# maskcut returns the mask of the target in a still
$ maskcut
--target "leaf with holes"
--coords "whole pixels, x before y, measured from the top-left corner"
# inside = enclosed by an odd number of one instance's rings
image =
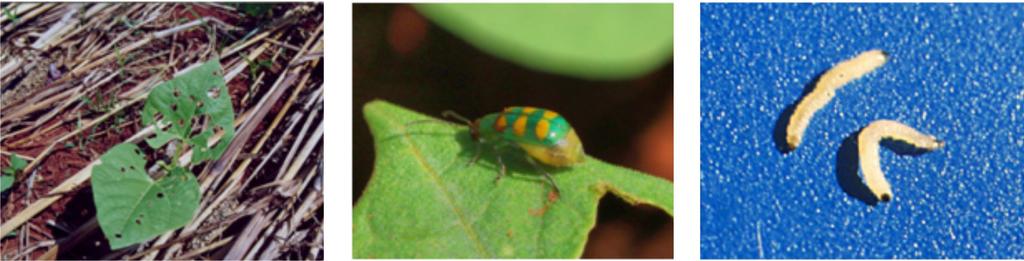
[[[167,231],[181,227],[189,222],[198,207],[200,197],[199,192],[199,185],[193,174],[181,167],[172,167],[167,175],[155,181],[146,173],[145,158],[136,145],[129,143],[122,143],[107,151],[101,158],[101,164],[95,166],[92,171],[92,187],[98,221],[113,250],[151,239]]]
[[[233,121],[234,113],[231,101],[223,77],[223,73],[220,64],[216,58],[186,73],[159,85],[152,90],[148,97],[142,113],[142,123],[147,126],[159,122],[159,126],[169,125],[166,130],[157,127],[156,137],[146,140],[150,147],[159,148],[174,139],[188,142],[194,149],[192,161],[194,163],[219,157],[227,147],[234,135]],[[206,125],[210,126],[194,136],[190,136],[194,124],[202,124],[202,120],[196,116],[205,116]],[[218,143],[210,144],[209,142],[214,133],[224,131],[224,136]]]
[[[355,258],[575,258],[581,255],[589,233],[595,224],[598,201],[609,192],[631,203],[651,205],[672,215],[673,184],[667,180],[603,162],[588,156],[583,164],[569,168],[548,170],[561,190],[561,196],[555,196],[550,186],[525,160],[523,152],[514,147],[500,151],[509,174],[496,183],[499,168],[494,153],[484,152],[475,164],[467,165],[477,150],[466,127],[446,124],[428,124],[406,125],[411,122],[434,119],[385,102],[376,101],[365,105],[363,111],[374,138],[376,157],[373,176],[353,210],[353,253]]]

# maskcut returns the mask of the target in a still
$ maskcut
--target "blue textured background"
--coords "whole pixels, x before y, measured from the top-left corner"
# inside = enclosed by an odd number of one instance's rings
[[[1024,4],[701,4],[701,258],[1011,258],[1024,258]],[[855,162],[850,162],[849,137],[875,119],[895,119],[948,142],[946,148],[915,156],[898,154],[884,146],[881,153],[883,169],[893,185],[895,200],[873,206],[864,197]],[[779,151],[775,125],[784,111],[800,97],[805,86],[835,63],[876,47],[891,53],[890,63],[839,90],[835,99],[815,116],[799,149],[785,155]]]

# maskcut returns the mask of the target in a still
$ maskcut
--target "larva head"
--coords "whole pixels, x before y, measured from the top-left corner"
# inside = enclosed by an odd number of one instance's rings
[[[797,134],[793,133],[788,133],[786,137],[786,141],[788,145],[790,150],[795,150],[797,147],[801,142],[801,136]]]
[[[880,182],[872,180],[868,178],[867,184],[869,188],[880,202],[889,202],[893,197],[892,189],[890,184],[882,178]]]
[[[938,139],[933,136],[932,138],[933,142],[933,143],[929,149],[932,150],[940,148],[944,146],[945,144],[944,140]]]

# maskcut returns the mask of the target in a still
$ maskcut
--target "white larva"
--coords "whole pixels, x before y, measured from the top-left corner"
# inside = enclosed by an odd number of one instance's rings
[[[933,136],[924,134],[908,126],[893,120],[876,120],[863,129],[861,131],[857,138],[859,160],[861,169],[865,183],[869,189],[876,197],[879,201],[889,201],[893,197],[891,186],[885,178],[882,170],[880,166],[879,149],[879,142],[883,139],[890,139],[902,141],[919,148],[924,149],[929,151],[937,149],[943,146],[944,142]]]
[[[888,54],[880,50],[871,50],[862,53],[851,59],[839,63],[822,75],[812,91],[808,94],[798,103],[786,129],[786,141],[790,149],[795,149],[802,141],[803,134],[808,126],[813,115],[822,108],[835,96],[835,92],[849,82],[857,79],[886,63],[888,59]]]

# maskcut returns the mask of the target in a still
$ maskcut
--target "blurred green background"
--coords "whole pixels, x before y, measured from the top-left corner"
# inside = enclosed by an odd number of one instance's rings
[[[667,4],[615,5],[442,5],[358,4],[353,7],[354,155],[354,197],[357,201],[372,173],[374,161],[373,141],[362,113],[362,106],[373,99],[383,99],[420,112],[437,116],[444,110],[453,110],[472,119],[508,106],[524,105],[548,108],[562,113],[578,132],[588,154],[606,161],[672,180],[672,6]],[[612,196],[602,198],[597,224],[588,241],[583,257],[672,257],[672,218],[647,206],[633,207]]]

